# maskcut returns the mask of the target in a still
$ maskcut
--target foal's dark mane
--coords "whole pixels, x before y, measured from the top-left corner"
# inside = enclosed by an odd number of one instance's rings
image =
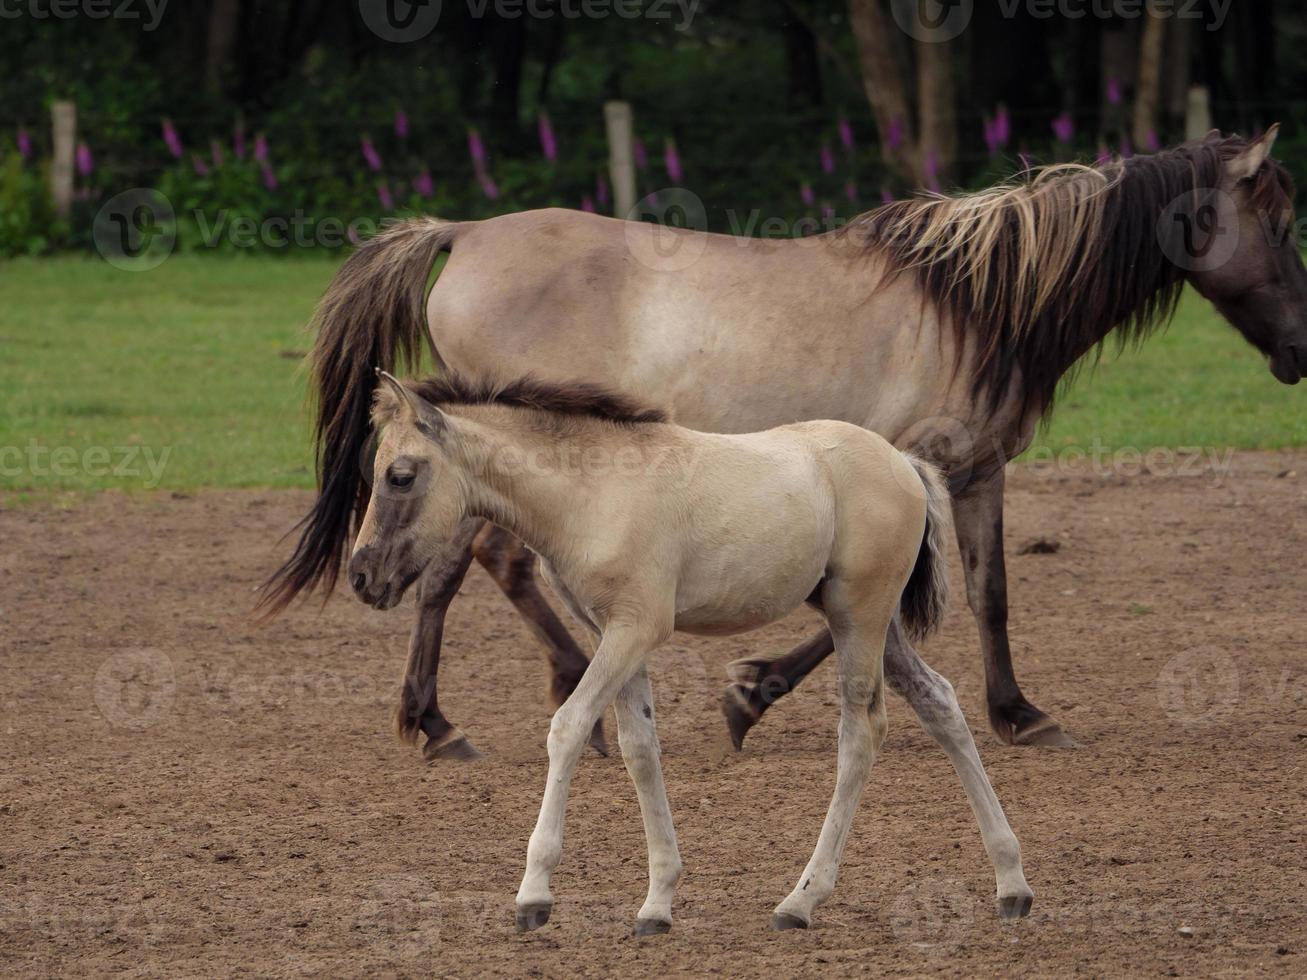
[[[660,410],[646,407],[625,396],[598,385],[585,382],[551,383],[527,376],[502,384],[477,382],[448,371],[442,375],[408,383],[408,387],[425,400],[436,405],[500,405],[535,410],[555,415],[587,417],[624,425],[667,422],[667,415]]]
[[[1200,190],[1219,187],[1224,163],[1249,146],[1247,139],[1213,134],[1170,150],[1094,166],[1056,165],[1027,172],[1022,181],[956,197],[932,196],[894,202],[862,215],[836,234],[849,236],[871,254],[884,255],[895,274],[912,274],[959,335],[972,334],[980,350],[972,391],[994,410],[1019,375],[1021,408],[1041,413],[1051,406],[1059,383],[1086,353],[1099,346],[1114,327],[1121,345],[1141,340],[1170,321],[1183,288],[1185,272],[1170,260],[1158,235],[1183,233],[1180,227],[1158,229],[1159,218],[1168,206],[1188,195],[1186,206],[1197,207]],[[1292,182],[1284,167],[1269,159],[1251,180],[1251,205],[1260,211],[1291,210]]]

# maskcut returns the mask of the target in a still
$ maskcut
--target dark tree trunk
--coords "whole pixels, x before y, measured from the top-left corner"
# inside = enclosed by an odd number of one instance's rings
[[[781,14],[780,29],[783,39],[787,79],[787,96],[791,105],[802,107],[821,106],[823,99],[823,91],[817,38],[809,26],[794,14],[792,7],[786,0],[776,0]]]

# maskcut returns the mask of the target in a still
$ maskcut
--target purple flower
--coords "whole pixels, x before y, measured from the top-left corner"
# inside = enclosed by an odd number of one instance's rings
[[[597,177],[595,197],[598,205],[602,207],[607,206],[609,199],[609,185],[604,175],[602,173]]]
[[[32,152],[32,141],[29,132],[24,128],[19,127],[16,137],[17,146],[20,157],[24,160],[30,159]]]
[[[1106,82],[1106,96],[1110,105],[1119,105],[1122,101],[1122,89],[1120,81],[1116,77],[1110,76]]]
[[[468,129],[468,144],[470,155],[473,161],[474,165],[478,170],[484,166],[487,160],[487,156],[485,147],[482,138],[476,129]]]
[[[850,123],[846,118],[841,117],[837,124],[840,140],[843,147],[847,152],[852,153],[854,149],[854,140],[853,131]]]
[[[170,119],[164,118],[162,121],[162,130],[163,138],[171,154],[176,158],[180,159],[183,154],[183,146],[179,134]]]
[[[580,205],[580,210],[585,212],[594,213],[596,210],[595,204],[593,200],[589,195],[584,195]]]
[[[1001,146],[998,136],[997,122],[986,117],[983,122],[984,141],[988,151],[991,156],[996,155]]]
[[[1052,120],[1051,127],[1056,139],[1061,143],[1066,144],[1071,142],[1074,134],[1074,124],[1070,112],[1064,112]]]
[[[881,195],[882,204],[887,204],[892,203],[895,199],[891,191],[887,188],[882,188]]]
[[[633,142],[633,152],[636,165],[641,170],[647,169],[648,165],[648,158],[645,145],[641,139],[637,138]]]
[[[1011,123],[1009,111],[1006,106],[1000,105],[997,109],[994,121],[994,134],[999,148],[1006,146],[1011,137]]]
[[[479,181],[481,189],[486,198],[494,201],[499,195],[499,191],[496,184],[491,176],[487,173],[482,172],[479,176]]]
[[[216,170],[222,168],[224,164],[224,153],[222,145],[220,141],[216,139],[211,139],[211,157],[213,166]]]
[[[805,181],[800,184],[800,195],[803,205],[811,207],[815,202],[815,194],[809,182]]]
[[[255,139],[253,150],[253,158],[260,163],[266,163],[269,159],[269,146],[266,137],[263,133],[259,133]]]
[[[844,189],[846,198],[850,202],[856,202],[858,198],[858,193],[856,183],[852,180],[848,180],[845,184]]]
[[[356,228],[354,226],[352,222],[347,229],[347,239],[355,246],[361,244],[361,239]]]
[[[678,184],[682,181],[683,173],[677,147],[674,139],[668,138],[665,143],[664,162],[669,177],[673,183]]]
[[[834,172],[835,166],[834,157],[831,148],[828,143],[823,142],[820,149],[820,163],[823,173],[829,174]]]
[[[80,141],[77,145],[75,159],[76,168],[79,174],[84,177],[88,176],[93,172],[94,166],[94,160],[90,149],[88,145],[85,141]]]
[[[1119,149],[1119,153],[1122,158],[1131,158],[1134,154],[1134,150],[1128,138],[1122,136]]]
[[[538,119],[538,133],[543,155],[547,161],[552,162],[556,161],[558,152],[556,139],[550,118],[547,113],[541,112]]]
[[[394,119],[394,129],[397,137],[402,140],[407,138],[409,134],[409,120],[406,114],[401,108],[396,111]]]
[[[278,189],[279,183],[275,172],[272,167],[267,161],[262,162],[262,175],[265,188],[270,191],[274,191]]]
[[[372,142],[368,136],[361,137],[361,149],[367,165],[370,170],[377,172],[382,169],[382,161]]]
[[[433,195],[434,191],[433,179],[428,168],[424,168],[414,180],[413,183],[414,190],[422,197],[429,197]]]
[[[1160,148],[1160,141],[1158,135],[1154,129],[1150,128],[1146,133],[1145,144],[1146,149],[1150,152],[1157,152]]]
[[[386,182],[382,182],[377,185],[377,190],[378,198],[383,210],[388,211],[394,210],[395,202],[390,189]]]
[[[204,177],[209,176],[210,172],[208,165],[199,154],[192,154],[192,162],[194,170],[197,176]]]
[[[885,139],[887,149],[891,151],[896,151],[903,146],[904,138],[904,125],[902,120],[896,117],[890,120],[887,129]]]
[[[822,213],[822,220],[828,223],[832,221],[835,215],[835,211],[833,207],[827,203],[823,203],[821,211]]]
[[[233,144],[233,152],[237,159],[244,159],[246,154],[246,141],[243,121],[238,120],[234,129]]]

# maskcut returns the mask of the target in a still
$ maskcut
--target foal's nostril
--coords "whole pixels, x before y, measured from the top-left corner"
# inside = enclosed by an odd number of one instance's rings
[[[367,586],[367,578],[365,574],[360,572],[353,577],[352,586],[356,593],[363,593]]]

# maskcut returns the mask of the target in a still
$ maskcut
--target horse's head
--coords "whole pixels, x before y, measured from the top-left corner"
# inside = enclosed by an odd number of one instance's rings
[[[446,554],[463,518],[463,490],[446,453],[449,429],[447,416],[389,375],[381,373],[382,383],[377,389],[373,417],[380,436],[372,468],[372,494],[349,561],[348,578],[359,599],[378,609],[390,609],[398,603],[408,588],[429,565],[459,560],[464,545],[457,547],[460,555]]]
[[[1225,141],[1235,152],[1225,156],[1218,185],[1182,223],[1190,224],[1184,231],[1190,281],[1269,361],[1272,374],[1283,383],[1296,384],[1307,372],[1307,276],[1296,235],[1291,183],[1284,168],[1269,157],[1279,128],[1277,123],[1257,139],[1245,144]],[[1201,251],[1193,249],[1195,240],[1201,241]]]

